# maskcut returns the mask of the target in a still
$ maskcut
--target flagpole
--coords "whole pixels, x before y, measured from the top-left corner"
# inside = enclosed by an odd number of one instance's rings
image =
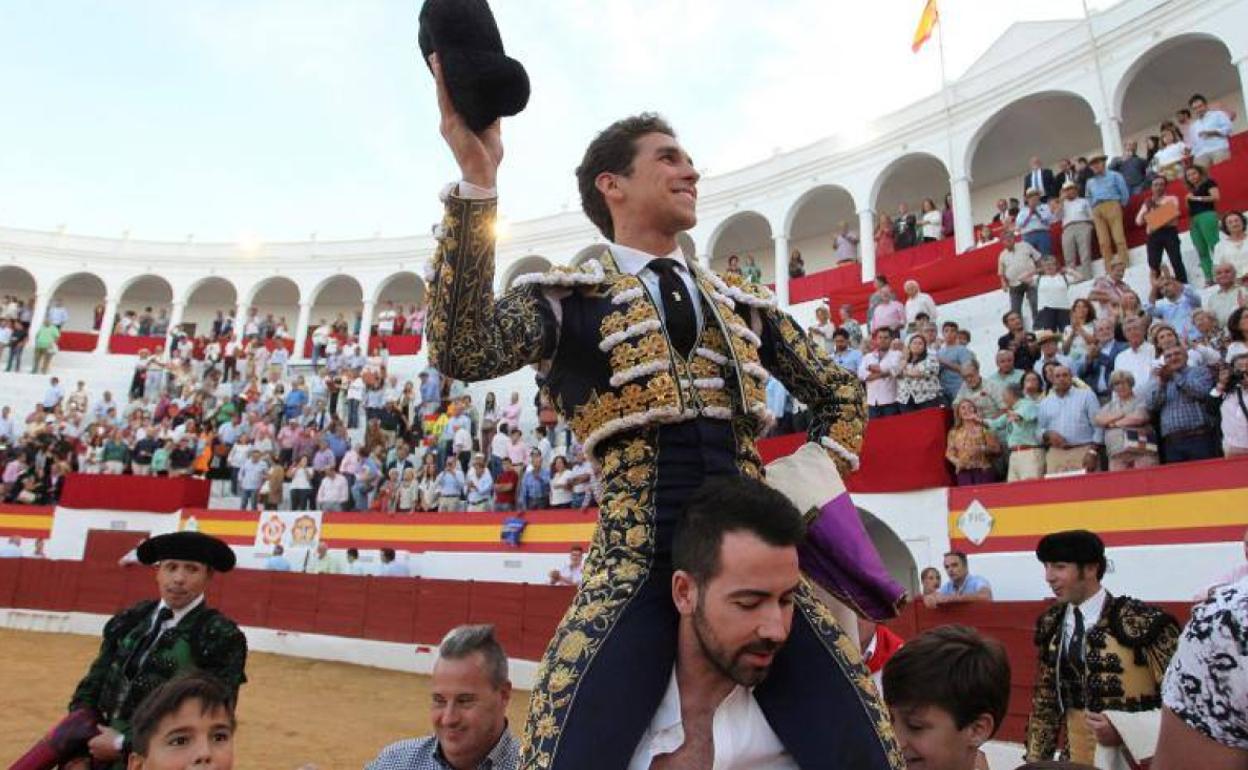
[[[955,165],[954,152],[954,145],[952,137],[952,113],[943,42],[944,17],[937,11],[936,30],[941,81],[941,90],[944,112],[948,164],[946,169],[949,175],[949,181],[950,195],[953,196],[954,169]]]

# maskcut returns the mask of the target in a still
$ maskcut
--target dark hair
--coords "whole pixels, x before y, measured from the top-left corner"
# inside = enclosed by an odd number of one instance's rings
[[[352,547],[346,549],[346,554],[348,557],[352,557],[359,558],[359,553],[358,548]]]
[[[494,625],[461,625],[449,631],[440,643],[438,655],[440,659],[453,660],[461,660],[478,653],[482,656],[483,669],[490,681],[491,686],[496,690],[509,681],[508,672],[508,657],[496,637]]]
[[[396,552],[394,548],[384,547],[380,549],[382,560],[388,563],[394,561],[396,557]]]
[[[774,547],[795,546],[803,540],[805,529],[801,514],[785,495],[760,481],[740,476],[714,477],[704,483],[686,504],[683,517],[677,525],[673,543],[672,562],[674,568],[689,573],[698,584],[704,584],[717,575],[720,569],[720,551],[724,535],[729,532],[746,531]]]
[[[1021,313],[1012,310],[1006,312],[1002,317],[1002,325],[1008,325],[1008,321],[1009,317],[1013,315],[1018,315],[1022,319]]]
[[[1006,714],[1010,690],[1010,664],[1004,648],[999,641],[982,636],[972,628],[960,625],[947,625],[932,629],[905,643],[883,667],[883,690],[886,703],[891,707],[933,705],[951,714],[958,729],[963,729],[983,713],[993,717],[993,734],[999,729]]]
[[[954,556],[960,561],[963,566],[968,566],[968,557],[966,553],[958,550],[950,550],[943,555],[947,556]]]
[[[1200,93],[1195,93],[1189,98],[1188,103],[1188,107],[1192,106],[1195,102],[1199,101],[1206,104],[1209,102],[1204,95]]]
[[[1094,322],[1096,319],[1096,313],[1095,308],[1091,302],[1085,298],[1075,299],[1072,305],[1072,310],[1081,303],[1087,307],[1087,313],[1085,319],[1088,322]]]
[[[842,327],[834,330],[832,337],[842,337],[849,340],[849,333]]]
[[[235,728],[234,704],[229,689],[215,678],[202,674],[190,674],[166,682],[147,695],[136,709],[131,720],[131,743],[133,752],[146,757],[152,739],[162,719],[177,712],[187,701],[199,700],[202,715],[222,710],[226,712],[231,729]]]
[[[1248,341],[1240,330],[1244,313],[1244,307],[1237,307],[1231,314],[1228,319],[1228,329],[1230,340],[1243,343]]]
[[[889,281],[886,275],[881,273],[876,276],[875,280],[881,287],[889,285]]]
[[[596,136],[587,148],[580,164],[575,172],[584,213],[608,240],[614,240],[614,224],[602,193],[597,189],[596,180],[601,173],[610,173],[628,176],[632,174],[637,150],[636,141],[649,133],[661,133],[675,138],[675,132],[665,120],[655,113],[640,113],[614,122]]]
[[[906,363],[909,364],[921,362],[926,360],[928,354],[926,338],[921,334],[917,333],[910,336],[906,343]],[[922,342],[924,347],[923,353],[916,359],[914,352],[910,350],[910,344],[917,339]]]
[[[1242,212],[1236,210],[1232,210],[1225,213],[1222,217],[1220,223],[1220,228],[1223,234],[1229,234],[1229,231],[1227,227],[1227,221],[1231,216],[1239,217],[1242,223],[1248,228],[1248,220]]]

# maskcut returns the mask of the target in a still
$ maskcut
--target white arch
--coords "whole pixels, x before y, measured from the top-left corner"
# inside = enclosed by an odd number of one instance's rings
[[[49,299],[53,298],[69,280],[80,276],[94,278],[103,288],[103,293],[104,297],[108,297],[109,288],[107,282],[94,272],[86,270],[81,270],[60,275],[56,277],[50,282],[48,294]]]
[[[374,290],[366,296],[366,300],[376,303],[381,301],[381,296],[390,285],[401,278],[410,276],[415,279],[419,289],[418,300],[404,300],[408,301],[421,301],[427,294],[428,288],[422,276],[415,271],[403,270],[388,275],[378,282]]]
[[[992,114],[989,118],[983,121],[967,141],[962,157],[963,167],[969,176],[972,171],[976,155],[981,143],[1003,119],[1013,111],[1026,103],[1052,97],[1068,97],[1082,102],[1088,107],[1096,121],[1102,120],[1096,109],[1097,99],[1070,89],[1037,89],[1010,101]],[[1024,160],[1020,158],[1019,169],[1020,176],[1024,169]],[[1065,126],[1065,118],[1057,125]]]
[[[28,280],[32,286],[31,293],[37,295],[39,288],[39,279],[33,272],[19,265],[13,264],[0,264],[0,280],[8,272],[16,273]]]
[[[857,202],[853,194],[846,186],[834,183],[822,183],[810,188],[799,195],[788,208],[784,216],[782,234],[786,237],[791,237],[794,223],[806,204],[824,191],[842,192],[849,198],[853,212],[857,212]]]
[[[141,273],[129,277],[123,280],[117,289],[116,296],[119,302],[125,298],[126,293],[141,281],[149,279],[161,283],[168,291],[170,297],[169,302],[172,302],[176,298],[176,294],[170,281],[162,276],[152,273]]]
[[[913,160],[927,158],[936,161],[945,171],[947,183],[949,174],[949,169],[945,160],[935,153],[919,149],[905,152],[892,160],[881,169],[873,180],[869,200],[869,208],[879,212],[879,198],[884,186],[898,168]]]
[[[365,296],[365,294],[363,286],[359,279],[352,275],[340,272],[336,272],[322,278],[307,294],[309,303],[315,307],[323,291],[330,285],[339,281],[346,281],[354,284],[359,291],[362,302]],[[303,293],[301,290],[300,295],[302,302]]]
[[[253,305],[258,294],[265,288],[271,285],[276,284],[287,283],[294,287],[296,296],[295,303],[297,305],[301,302],[303,294],[298,283],[292,279],[284,275],[271,275],[256,281],[249,289],[245,300],[242,304],[249,307]]]
[[[234,299],[233,304],[237,304],[240,294],[237,286],[231,279],[218,275],[206,275],[198,278],[184,288],[181,294],[175,293],[175,302],[181,302],[188,305],[198,290],[211,283],[219,281],[225,283],[233,293]]]
[[[714,259],[720,239],[727,230],[739,222],[749,221],[755,219],[761,220],[765,227],[768,240],[774,235],[774,229],[769,219],[761,212],[752,209],[748,209],[734,213],[717,224],[707,241],[707,255]]]
[[[1123,72],[1115,85],[1111,100],[1115,115],[1122,116],[1126,94],[1140,72],[1159,56],[1167,51],[1195,41],[1211,41],[1219,43],[1226,50],[1228,62],[1230,64],[1232,45],[1228,40],[1216,32],[1208,31],[1189,31],[1160,40],[1139,54]]]

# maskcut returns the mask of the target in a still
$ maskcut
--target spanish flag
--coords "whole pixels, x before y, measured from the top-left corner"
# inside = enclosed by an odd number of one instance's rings
[[[934,28],[939,21],[939,14],[937,6],[937,0],[927,0],[915,33],[912,45],[912,51],[917,53],[930,38]]]

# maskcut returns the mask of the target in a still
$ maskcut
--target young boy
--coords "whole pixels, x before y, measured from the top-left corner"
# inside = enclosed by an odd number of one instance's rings
[[[150,694],[136,710],[132,722],[132,747],[126,770],[232,770],[234,761],[234,734],[236,725],[233,708],[228,690],[214,679],[198,674],[169,681]]]
[[[883,692],[900,748],[910,770],[974,770],[983,744],[995,734],[1005,716],[1010,688],[1010,666],[1003,647],[998,642],[982,637],[970,627],[950,625],[930,630],[905,643],[884,666],[883,673]]]

